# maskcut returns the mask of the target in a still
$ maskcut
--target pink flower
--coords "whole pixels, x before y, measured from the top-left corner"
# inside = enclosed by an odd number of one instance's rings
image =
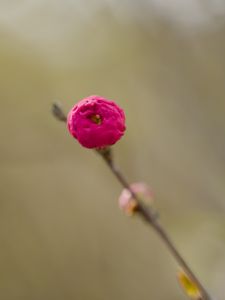
[[[68,115],[67,120],[68,129],[72,136],[78,140],[81,145],[87,148],[101,148],[109,146],[115,144],[123,135],[126,128],[125,125],[125,116],[124,112],[115,102],[111,101],[99,96],[89,96],[76,104],[71,110]]]
[[[138,205],[136,201],[132,196],[129,190],[124,188],[119,197],[119,205],[122,210],[129,216],[133,215],[136,210]],[[148,205],[152,203],[153,199],[153,193],[149,186],[144,183],[140,182],[136,183],[134,183],[130,185],[130,187],[134,193],[138,196],[138,198],[146,204]]]

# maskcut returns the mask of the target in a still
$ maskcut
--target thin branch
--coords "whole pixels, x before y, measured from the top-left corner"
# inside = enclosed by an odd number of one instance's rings
[[[99,154],[100,154],[107,164],[114,175],[124,188],[128,189],[132,196],[136,201],[138,205],[137,207],[137,211],[148,224],[152,226],[156,233],[161,239],[164,244],[165,244],[172,255],[177,262],[183,269],[190,278],[195,284],[198,288],[202,296],[201,300],[212,300],[211,296],[210,296],[205,288],[187,263],[179,252],[167,233],[163,226],[159,223],[158,216],[151,208],[146,208],[137,195],[130,187],[129,183],[117,167],[115,166],[110,148],[105,148],[103,149],[96,149]],[[55,117],[59,120],[65,122],[67,121],[66,115],[63,111],[61,107],[58,103],[54,103],[52,107],[52,112]]]
[[[154,212],[150,208],[146,208],[142,203],[137,194],[132,191],[128,182],[120,171],[115,165],[112,158],[108,160],[109,154],[106,150],[105,153],[100,150],[99,152],[102,156],[112,172],[124,188],[128,189],[132,196],[136,201],[138,205],[137,211],[143,218],[147,223],[151,225],[157,234],[163,242],[167,247],[174,258],[177,262],[183,269],[190,278],[197,286],[202,296],[202,300],[212,300],[211,296],[208,293],[202,284],[187,263],[181,255],[170,238],[166,231],[159,222],[159,221]]]

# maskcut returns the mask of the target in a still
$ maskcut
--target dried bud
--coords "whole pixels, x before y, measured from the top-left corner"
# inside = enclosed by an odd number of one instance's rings
[[[198,287],[188,275],[182,270],[180,270],[177,275],[179,283],[182,288],[187,296],[189,296],[190,299],[197,300],[201,300],[203,299],[200,291]]]

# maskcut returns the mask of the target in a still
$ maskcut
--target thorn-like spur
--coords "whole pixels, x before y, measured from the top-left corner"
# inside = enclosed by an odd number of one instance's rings
[[[59,102],[54,102],[52,105],[52,112],[55,117],[60,121],[66,122],[67,120],[67,118],[64,112],[63,111],[61,106]]]

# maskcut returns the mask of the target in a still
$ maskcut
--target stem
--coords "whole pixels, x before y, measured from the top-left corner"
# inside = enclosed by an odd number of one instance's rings
[[[124,188],[128,189],[132,196],[136,201],[138,205],[137,211],[143,218],[147,223],[151,225],[157,234],[161,239],[177,262],[183,269],[190,278],[195,284],[198,288],[202,296],[202,300],[212,300],[212,299],[204,287],[177,249],[167,233],[156,217],[155,213],[150,209],[145,207],[141,202],[137,195],[131,189],[128,182],[120,171],[115,165],[110,155],[110,151],[109,149],[105,151],[98,151],[102,156],[112,172]]]
[[[142,203],[138,196],[134,193],[130,187],[129,183],[120,171],[115,165],[112,158],[112,154],[110,148],[106,148],[102,149],[96,149],[99,154],[100,154],[107,164],[112,172],[124,188],[128,189],[132,196],[136,201],[138,205],[137,211],[143,218],[147,223],[151,225],[164,244],[165,244],[172,255],[177,262],[183,269],[190,278],[195,284],[198,288],[200,292],[202,297],[202,298],[198,300],[212,300],[211,296],[208,293],[202,284],[184,259],[179,252],[170,238],[166,231],[163,227],[158,220],[158,215],[150,209],[145,207]],[[61,107],[59,103],[54,103],[52,107],[52,112],[55,117],[60,121],[66,122],[67,118]]]

